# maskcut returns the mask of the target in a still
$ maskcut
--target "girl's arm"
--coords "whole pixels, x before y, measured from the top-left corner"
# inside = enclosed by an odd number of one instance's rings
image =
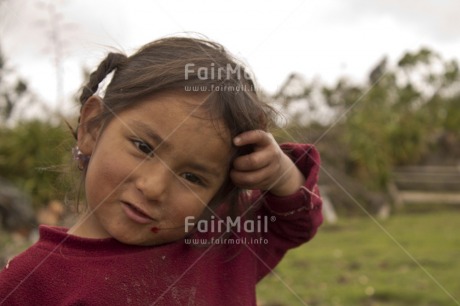
[[[258,141],[252,143],[255,147],[253,153],[239,157],[235,162],[231,178],[245,188],[261,189],[254,194],[258,199],[255,204],[259,207],[255,214],[268,217],[268,233],[261,233],[268,241],[268,245],[262,245],[257,254],[260,263],[258,274],[260,278],[270,271],[281,259],[286,251],[310,240],[316,233],[323,220],[321,210],[322,203],[317,185],[320,161],[318,152],[312,145],[290,143],[279,146],[270,134],[259,131],[244,132],[241,136],[245,136],[249,139]]]
[[[293,225],[282,226],[283,231],[286,227],[300,229],[295,235],[285,235],[284,239],[298,245],[312,238],[322,221],[321,207],[322,203],[317,186],[320,162],[319,152],[311,145],[290,143],[279,146],[270,133],[258,130],[252,130],[239,135],[233,140],[236,146],[252,145],[253,149],[252,153],[238,157],[234,162],[230,175],[235,185],[248,189],[259,190],[265,204],[260,213],[274,217],[280,221],[285,220]],[[298,219],[299,224],[291,222]],[[300,239],[296,239],[297,235],[301,235]]]

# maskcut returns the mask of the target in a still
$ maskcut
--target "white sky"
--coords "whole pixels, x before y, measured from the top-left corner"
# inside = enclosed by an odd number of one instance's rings
[[[54,3],[60,15],[59,33],[63,40],[64,91],[67,96],[76,92],[81,85],[81,67],[94,68],[112,47],[129,53],[147,42],[165,36],[186,31],[197,32],[221,43],[251,67],[261,87],[270,92],[275,92],[289,74],[295,72],[302,74],[306,80],[318,79],[331,84],[340,76],[346,75],[357,80],[365,79],[370,69],[386,54],[393,63],[406,51],[415,51],[424,46],[438,52],[446,59],[455,58],[460,59],[460,0],[345,0],[215,1],[81,0],[0,0],[0,43],[11,67],[29,82],[30,87],[50,106],[62,112],[77,111],[67,98],[65,103],[57,103],[56,77],[53,62],[53,45],[49,37],[50,19],[44,4]]]

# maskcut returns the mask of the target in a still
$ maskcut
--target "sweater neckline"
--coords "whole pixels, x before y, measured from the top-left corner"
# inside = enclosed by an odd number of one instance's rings
[[[175,243],[156,246],[140,246],[124,244],[113,238],[105,238],[101,239],[93,238],[86,238],[68,234],[68,228],[55,226],[39,225],[39,240],[37,244],[40,247],[50,251],[77,256],[109,256],[118,255],[126,253],[138,252],[152,249],[153,248],[168,248]]]

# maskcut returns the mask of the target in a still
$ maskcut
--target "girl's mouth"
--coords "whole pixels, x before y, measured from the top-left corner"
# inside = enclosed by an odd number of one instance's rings
[[[127,217],[135,222],[142,224],[146,224],[150,223],[154,220],[149,216],[141,210],[135,206],[131,204],[126,202],[122,202],[122,208]]]

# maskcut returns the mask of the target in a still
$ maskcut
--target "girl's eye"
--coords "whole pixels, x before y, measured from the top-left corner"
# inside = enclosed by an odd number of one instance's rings
[[[132,141],[137,148],[139,150],[143,153],[147,155],[152,156],[154,151],[151,146],[144,142],[145,141],[137,140]]]
[[[190,182],[194,184],[201,185],[203,186],[204,184],[202,180],[197,176],[191,173],[185,173],[181,176]]]

